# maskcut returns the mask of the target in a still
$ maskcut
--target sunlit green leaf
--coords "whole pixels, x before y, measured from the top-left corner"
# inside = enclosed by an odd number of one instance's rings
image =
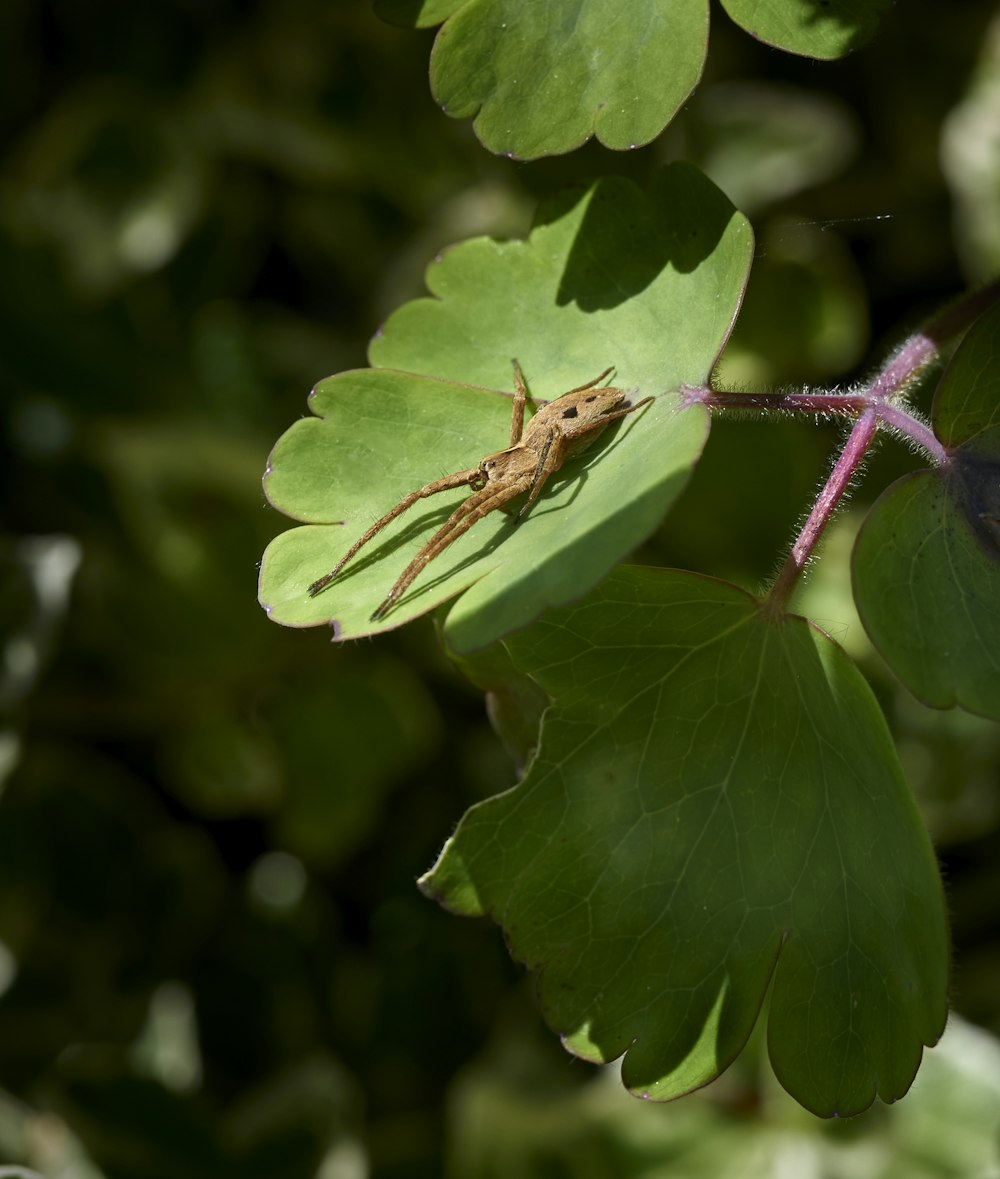
[[[709,11],[706,0],[620,0],[611,7],[599,0],[548,0],[544,3],[504,0],[376,0],[376,12],[393,23],[425,28],[443,22],[431,55],[431,86],[435,98],[450,116],[473,119],[478,138],[490,151],[526,159],[574,150],[592,136],[610,148],[625,149],[648,143],[664,129],[699,82],[708,45]],[[755,37],[791,52],[824,59],[838,58],[870,38],[889,0],[723,0],[729,15]]]
[[[550,696],[539,751],[521,785],[470,810],[421,887],[448,907],[465,914],[491,913],[502,925],[513,953],[535,971],[546,1018],[572,1051],[593,1061],[623,1058],[624,1083],[640,1095],[666,1100],[701,1086],[724,1070],[744,1046],[770,987],[767,1048],[780,1083],[804,1106],[822,1115],[854,1113],[907,1091],[925,1044],[934,1043],[944,1026],[947,943],[941,888],[931,850],[872,692],[839,647],[801,618],[766,619],[755,600],[733,586],[677,571],[620,569],[579,605],[552,615],[507,642],[514,663]]]
[[[294,627],[333,623],[339,637],[352,637],[404,622],[467,589],[446,620],[447,641],[457,650],[473,650],[530,621],[545,607],[579,597],[656,527],[680,490],[704,443],[708,424],[702,406],[680,409],[680,385],[705,382],[735,317],[749,265],[751,238],[747,223],[712,185],[692,169],[676,165],[659,175],[648,197],[628,181],[613,179],[563,197],[542,211],[529,241],[505,243],[480,238],[449,251],[428,273],[433,298],[418,299],[394,313],[370,348],[375,369],[339,375],[321,383],[311,401],[316,416],[296,423],[274,448],[265,485],[271,503],[307,526],[280,535],[267,550],[261,576],[261,599],[274,620]],[[381,625],[369,617],[414,555],[467,491],[447,492],[422,501],[378,536],[327,591],[311,599],[305,589],[330,568],[358,535],[408,493],[450,472],[468,469],[509,441],[513,356],[519,357],[533,395],[548,400],[614,366],[614,383],[654,400],[564,467],[520,525],[499,511],[485,518],[433,562]]]
[[[707,0],[621,0],[612,8],[592,0],[548,0],[543,4],[511,0],[471,0],[449,19],[437,37],[431,59],[431,85],[435,97],[449,115],[473,118],[477,135],[490,150],[527,159],[572,150],[594,135],[608,147],[623,149],[646,143],[659,134],[698,82],[706,50],[708,29]]]

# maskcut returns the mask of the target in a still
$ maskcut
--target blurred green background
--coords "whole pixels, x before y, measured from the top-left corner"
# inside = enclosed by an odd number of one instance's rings
[[[573,179],[614,171],[641,179],[673,157],[699,163],[756,222],[759,259],[722,378],[742,386],[851,381],[939,301],[1000,270],[1000,22],[991,3],[952,4],[943,36],[940,6],[921,0],[896,5],[869,49],[832,66],[790,58],[752,42],[716,11],[706,81],[678,120],[655,145],[618,157],[594,147],[529,165],[490,157],[430,100],[426,75],[431,35],[390,28],[349,0],[5,0],[0,9],[0,352],[3,506],[0,559],[0,1161],[66,1179],[480,1177],[985,1175],[996,1164],[1000,1101],[1000,831],[1000,729],[970,716],[927,713],[898,689],[870,649],[851,610],[845,560],[862,505],[915,460],[886,445],[832,536],[804,603],[860,661],[880,694],[945,865],[954,925],[956,1026],[905,1102],[846,1124],[821,1125],[779,1094],[756,1049],[706,1094],[663,1108],[625,1098],[612,1076],[569,1059],[540,1024],[527,984],[490,925],[453,919],[420,897],[414,885],[467,805],[512,783],[514,771],[488,727],[481,699],[439,652],[429,620],[375,642],[334,649],[324,633],[279,630],[255,605],[256,561],[283,521],[264,504],[259,482],[271,444],[300,414],[317,379],[365,362],[365,343],[389,311],[422,290],[422,270],[443,246],[476,233],[524,234],[536,199]],[[825,471],[836,428],[775,421],[719,423],[686,498],[640,559],[682,564],[754,585],[771,573]]]

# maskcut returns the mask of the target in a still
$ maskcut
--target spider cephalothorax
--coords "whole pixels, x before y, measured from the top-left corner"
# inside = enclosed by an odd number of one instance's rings
[[[332,583],[355,554],[397,517],[422,498],[464,485],[473,490],[410,562],[384,600],[371,615],[372,622],[382,620],[426,565],[485,516],[527,492],[527,498],[516,519],[520,519],[536,501],[549,477],[561,468],[568,458],[589,446],[606,425],[631,413],[653,399],[648,397],[632,405],[625,390],[613,387],[597,387],[611,372],[610,368],[592,380],[543,405],[524,426],[527,391],[521,367],[513,360],[515,387],[510,443],[506,449],[485,457],[476,467],[437,479],[406,496],[366,531],[349,549],[331,571],[309,585],[308,594],[314,597]]]

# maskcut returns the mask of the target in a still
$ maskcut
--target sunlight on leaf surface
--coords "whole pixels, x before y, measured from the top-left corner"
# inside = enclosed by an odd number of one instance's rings
[[[707,47],[708,7],[706,0],[621,0],[613,6],[591,0],[549,0],[542,4],[511,0],[472,0],[450,18],[437,36],[431,58],[431,86],[435,98],[450,116],[473,117],[476,134],[489,150],[526,159],[573,150],[594,135],[606,146],[622,150],[649,142],[661,132],[699,80]]]
[[[546,0],[546,4],[512,0],[377,0],[376,12],[390,22],[424,28],[443,22],[431,55],[431,87],[435,98],[452,117],[471,117],[480,140],[492,152],[527,159],[574,150],[594,135],[604,146],[621,150],[645,144],[661,133],[699,82],[708,46],[709,8],[706,0],[619,0],[612,6],[600,0]],[[794,53],[825,59],[838,58],[871,37],[889,0],[724,0],[724,6],[734,21],[760,40]]]
[[[773,978],[767,1036],[771,1061],[782,1084],[801,1104],[821,1115],[848,1114],[903,1095],[913,1078],[923,1049],[940,1035],[946,1015],[947,938],[942,895],[934,858],[877,704],[862,677],[838,646],[799,617],[765,621],[755,600],[734,586],[681,571],[618,569],[586,601],[554,614],[507,642],[514,663],[550,696],[537,754],[520,786],[470,809],[421,887],[460,914],[491,914],[502,924],[513,953],[536,972],[545,1016],[572,1052],[598,1062],[624,1055],[623,1078],[633,1092],[658,1099],[674,1098],[708,1082],[728,1066],[746,1042]]]
[[[709,424],[702,406],[679,409],[679,386],[705,382],[733,324],[748,272],[753,243],[749,227],[721,193],[694,169],[676,164],[657,176],[648,195],[617,177],[564,195],[543,209],[529,240],[505,243],[480,238],[450,250],[427,273],[432,297],[409,302],[391,317],[371,347],[372,370],[341,374],[319,384],[310,402],[316,416],[298,422],[277,442],[264,484],[272,505],[307,525],[280,535],[265,553],[260,593],[272,619],[292,627],[333,623],[343,639],[402,624],[466,590],[449,615],[445,632],[454,650],[473,650],[531,621],[544,607],[577,598],[655,529],[680,491],[704,444]],[[381,625],[368,618],[410,560],[467,492],[442,493],[417,504],[370,544],[324,594],[309,599],[305,587],[332,567],[355,538],[410,491],[506,446],[509,437],[513,357],[520,359],[533,396],[549,399],[615,365],[614,383],[655,401],[604,434],[590,450],[565,465],[521,524],[495,511],[433,561]]]

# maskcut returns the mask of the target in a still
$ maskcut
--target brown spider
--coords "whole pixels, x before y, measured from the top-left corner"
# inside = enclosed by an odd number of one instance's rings
[[[485,457],[477,467],[439,478],[410,493],[365,532],[330,571],[309,585],[308,593],[313,598],[329,586],[361,548],[414,503],[436,493],[466,485],[474,492],[462,502],[407,566],[387,596],[371,615],[371,621],[381,621],[426,565],[485,516],[526,492],[528,497],[515,518],[519,521],[536,501],[549,477],[561,468],[566,460],[589,446],[608,424],[631,413],[653,399],[649,396],[632,406],[621,388],[596,386],[613,371],[610,367],[594,379],[543,405],[524,426],[527,391],[520,364],[513,360],[515,387],[509,448]]]

